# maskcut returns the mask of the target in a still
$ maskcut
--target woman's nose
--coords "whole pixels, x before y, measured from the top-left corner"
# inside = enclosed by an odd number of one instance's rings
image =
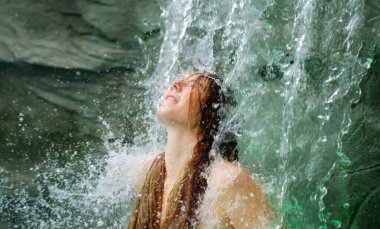
[[[179,82],[175,80],[174,80],[171,85],[171,89],[173,89],[177,91],[180,91],[181,90],[181,86]]]

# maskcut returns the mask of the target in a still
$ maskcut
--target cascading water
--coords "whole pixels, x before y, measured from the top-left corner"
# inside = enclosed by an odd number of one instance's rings
[[[361,94],[359,84],[373,63],[373,51],[379,39],[379,28],[364,29],[368,8],[371,4],[360,0],[322,1],[311,0],[285,1],[266,0],[254,1],[179,1],[160,1],[161,12],[162,41],[157,60],[150,55],[151,50],[143,39],[139,40],[141,47],[146,53],[144,67],[135,73],[133,79],[122,82],[137,92],[117,92],[119,106],[105,108],[104,114],[100,114],[95,118],[104,144],[94,146],[92,142],[77,140],[83,153],[67,148],[52,147],[41,162],[22,167],[30,172],[31,177],[19,177],[11,173],[28,175],[17,171],[15,160],[0,166],[1,181],[0,211],[2,224],[14,228],[121,228],[127,225],[129,212],[135,195],[131,188],[144,161],[161,150],[164,143],[164,131],[155,118],[155,110],[158,100],[170,81],[195,71],[206,71],[217,72],[234,92],[237,104],[230,113],[222,129],[234,131],[238,136],[241,165],[261,183],[270,200],[274,215],[273,228],[354,228],[350,207],[350,195],[347,190],[347,169],[351,163],[343,144],[343,137],[348,133],[352,121],[350,117],[352,105],[359,101]],[[108,118],[106,112],[126,112],[130,124],[123,134],[116,134],[113,126],[122,121]],[[18,117],[21,129],[24,124],[24,114],[20,113]],[[142,82],[137,79],[145,74],[152,75]],[[365,39],[372,36],[377,38],[371,41]],[[338,183],[332,183],[338,176]]]

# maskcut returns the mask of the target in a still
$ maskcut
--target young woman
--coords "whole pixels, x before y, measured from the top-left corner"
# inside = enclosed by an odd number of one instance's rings
[[[210,153],[214,138],[218,131],[222,116],[221,112],[226,102],[226,97],[221,87],[221,79],[214,74],[200,73],[195,73],[178,81],[174,81],[163,97],[157,110],[157,116],[167,131],[167,143],[162,153],[153,160],[146,163],[135,188],[139,194],[132,212],[128,228],[250,228],[264,228],[269,226],[271,215],[266,198],[258,184],[236,164],[237,156],[235,149],[228,149],[229,143],[224,143],[220,149],[222,157],[211,157]]]

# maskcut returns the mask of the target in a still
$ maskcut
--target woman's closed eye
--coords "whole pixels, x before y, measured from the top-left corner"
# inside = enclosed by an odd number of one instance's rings
[[[187,84],[182,87],[193,88],[194,88],[194,84],[192,82],[191,84]]]
[[[190,80],[192,81],[182,81],[178,82],[180,83],[182,87],[187,87],[194,88],[195,80]]]

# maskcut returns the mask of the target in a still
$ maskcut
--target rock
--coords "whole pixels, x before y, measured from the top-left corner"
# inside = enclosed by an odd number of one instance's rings
[[[352,105],[351,117],[352,121],[349,132],[343,138],[343,148],[351,162],[348,166],[341,166],[337,168],[336,173],[331,178],[329,182],[329,191],[326,199],[326,203],[334,216],[338,216],[342,223],[342,228],[380,228],[380,217],[375,217],[380,214],[379,202],[380,196],[380,181],[379,177],[380,169],[380,156],[379,152],[380,146],[380,91],[379,86],[380,80],[379,76],[380,70],[380,63],[375,61],[368,73],[363,79],[360,85],[362,93],[360,100],[355,104]],[[347,209],[343,206],[347,203]],[[340,176],[344,172],[344,177]]]
[[[109,1],[55,1],[51,0],[39,1],[12,1],[0,0],[0,60],[7,62],[24,62],[56,67],[92,70],[96,70],[119,67],[134,67],[143,64],[144,55],[141,40],[153,37],[158,41],[154,43],[159,45],[158,32],[160,28],[160,10],[157,3],[145,0],[139,1],[123,1],[119,0]]]

